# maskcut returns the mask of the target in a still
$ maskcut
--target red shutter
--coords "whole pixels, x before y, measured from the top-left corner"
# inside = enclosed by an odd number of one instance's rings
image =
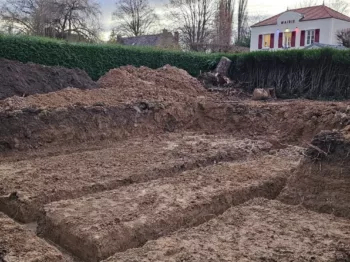
[[[262,49],[262,45],[263,37],[262,35],[259,35],[258,45],[258,49]]]
[[[282,48],[283,46],[283,33],[280,32],[279,34],[278,43],[278,48]]]
[[[305,46],[305,30],[303,30],[301,31],[300,46]]]
[[[274,48],[274,35],[273,32],[270,36],[270,48]]]
[[[294,31],[292,32],[291,47],[295,47],[296,39],[296,31]]]
[[[320,39],[320,29],[316,29],[315,32],[315,42],[318,43],[319,43]]]

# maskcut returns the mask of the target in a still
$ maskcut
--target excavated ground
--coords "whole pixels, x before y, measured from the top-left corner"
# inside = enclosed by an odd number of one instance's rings
[[[87,261],[99,261],[112,255],[117,252],[142,245],[149,239],[154,239],[174,231],[180,228],[194,226],[204,222],[222,213],[231,206],[239,204],[255,197],[275,198],[283,187],[289,172],[298,163],[275,156],[270,156],[259,159],[235,163],[225,163],[184,172],[175,177],[158,179],[150,182],[132,185],[82,198],[57,202],[46,205],[44,217],[39,221],[39,232],[43,235],[70,251],[75,255]]]
[[[189,134],[173,134],[151,139],[136,139],[115,144],[105,149],[47,157],[42,157],[26,160],[0,163],[0,210],[23,222],[30,222],[36,220],[40,208],[47,203],[63,199],[75,198],[91,193],[113,189],[122,186],[169,176],[174,176],[183,170],[210,165],[222,161],[237,161],[267,152],[273,148],[271,144],[263,141],[241,140],[228,136],[217,137],[213,136],[196,136]]]
[[[348,158],[350,154],[349,137],[346,131],[342,137],[319,131],[337,129],[350,130],[350,102],[316,102],[304,100],[254,102],[220,94],[207,93],[197,80],[189,76],[185,71],[166,66],[156,70],[128,67],[112,70],[98,81],[99,89],[83,90],[70,88],[51,93],[9,98],[0,101],[0,211],[7,215],[0,215],[0,261],[71,261],[96,262],[105,259],[109,262],[202,261],[350,261],[349,178]],[[38,224],[37,236],[17,222]],[[257,197],[270,198],[259,200],[243,203]],[[270,201],[276,198],[282,202]]]
[[[311,102],[307,100],[267,102],[269,103],[245,101],[228,103],[195,100],[191,103],[179,103],[164,104],[156,102],[141,103],[113,106],[73,106],[49,109],[37,108],[27,108],[0,112],[0,152],[7,153],[14,150],[42,149],[58,147],[69,146],[75,147],[85,143],[92,143],[99,144],[103,141],[118,141],[133,137],[144,137],[149,135],[188,131],[211,134],[231,134],[240,137],[268,140],[272,142],[304,145],[311,140],[313,136],[322,130],[331,130],[335,128],[342,128],[350,124],[350,117],[349,104],[344,102],[334,103]]]
[[[350,219],[350,132],[350,125],[342,130],[324,131],[315,136],[312,141],[310,146],[306,152],[306,157],[290,177],[286,186],[281,193],[278,199],[288,204],[301,205],[318,212],[329,213],[338,216],[346,217]]]
[[[322,215],[312,212],[300,207],[290,206],[274,201],[263,199],[256,199],[243,205],[229,209],[221,216],[193,229],[180,231],[167,237],[148,242],[144,247],[117,254],[104,262],[162,262],[185,261],[197,262],[228,261],[256,262],[269,261],[287,262],[292,261],[304,262],[317,261],[331,262],[350,261],[350,221],[329,215]]]
[[[0,262],[23,262],[27,261],[46,262],[60,262],[69,261],[62,253],[52,246],[43,240],[38,237],[32,232],[27,229],[23,226],[15,222],[11,219],[2,213],[0,213]]]

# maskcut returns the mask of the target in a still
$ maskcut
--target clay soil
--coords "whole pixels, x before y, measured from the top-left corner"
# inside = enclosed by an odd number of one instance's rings
[[[97,89],[69,88],[43,94],[34,94],[24,97],[15,96],[0,100],[0,211],[6,214],[0,216],[0,261],[68,261],[97,262],[105,259],[109,262],[168,261],[323,261],[350,262],[350,211],[349,148],[350,102],[320,102],[301,100],[253,102],[238,95],[206,91],[197,80],[184,71],[168,66],[156,70],[128,66],[112,70],[99,80]],[[37,224],[37,237],[19,223],[28,223]],[[30,71],[33,65],[22,65]],[[334,129],[344,131],[321,131]]]

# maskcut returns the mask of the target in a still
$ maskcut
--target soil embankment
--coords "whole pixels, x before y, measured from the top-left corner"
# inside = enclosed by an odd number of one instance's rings
[[[314,137],[306,153],[306,158],[296,170],[289,180],[286,187],[278,198],[282,201],[289,204],[299,205],[300,204],[312,210],[324,213],[330,213],[339,216],[350,218],[350,137],[349,128],[341,131],[323,131]]]

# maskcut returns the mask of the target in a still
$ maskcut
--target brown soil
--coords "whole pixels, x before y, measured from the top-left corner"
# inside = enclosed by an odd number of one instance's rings
[[[175,102],[183,102],[195,98],[204,94],[204,89],[198,81],[189,75],[186,71],[169,66],[153,70],[146,67],[136,68],[132,66],[129,66],[111,70],[98,81],[100,88],[92,90],[82,90],[74,88],[68,88],[57,92],[21,98],[20,97],[10,98],[0,102],[0,111],[5,110],[19,110],[25,108],[46,108],[44,109],[79,105],[85,105],[89,106],[97,104],[102,105],[115,105],[133,103],[142,101]]]
[[[349,103],[314,102],[305,100],[268,102],[236,101],[234,97],[225,94],[217,95],[206,91],[197,80],[182,70],[169,66],[154,70],[145,67],[137,68],[129,66],[117,69],[113,69],[99,80],[100,89],[84,90],[72,88],[46,94],[35,95],[27,97],[14,97],[0,101],[0,151],[10,151],[16,149],[33,149],[84,143],[94,141],[99,144],[101,140],[119,140],[131,137],[144,137],[151,134],[179,131],[194,131],[204,133],[233,133],[237,136],[249,137],[253,138],[261,136],[282,143],[295,143],[300,144],[311,139],[315,134],[325,129],[342,128],[350,123]]]
[[[69,87],[72,87],[82,89],[90,89],[97,88],[97,84],[82,70],[78,69],[69,69],[61,67],[52,67],[29,63],[25,64],[16,61],[12,61],[4,59],[0,59],[0,81],[1,85],[0,94],[0,99],[3,99],[14,96],[25,96],[53,92]],[[10,103],[11,99],[7,102]]]
[[[68,262],[64,255],[55,248],[43,240],[37,237],[35,234],[6,216],[0,212],[0,262],[27,262],[31,261],[40,262]]]
[[[349,243],[349,220],[307,211],[301,206],[287,206],[278,202],[257,201],[230,211],[220,218],[214,219],[231,207],[255,197],[276,198],[289,177],[288,184],[279,198],[286,203],[301,204],[314,211],[331,213],[349,218],[350,203],[349,160],[349,128],[341,132],[323,132],[315,138],[307,151],[303,149],[314,136],[323,130],[342,129],[350,124],[350,102],[315,102],[304,100],[253,102],[235,90],[224,92],[207,92],[198,82],[184,71],[168,66],[156,70],[128,66],[112,70],[99,80],[99,89],[83,90],[71,88],[45,94],[38,94],[25,97],[13,97],[0,101],[0,210],[20,222],[34,222],[40,218],[40,233],[88,262],[106,258],[115,252],[142,245],[148,240],[161,237],[181,228],[188,228],[212,219],[208,224],[169,237],[169,251],[162,238],[143,247],[117,255],[109,261],[349,261],[349,248],[343,243]],[[289,179],[302,154],[307,157]]]
[[[341,131],[324,131],[314,137],[310,146],[306,152],[307,157],[290,178],[288,184],[279,197],[280,200],[289,204],[302,205],[315,211],[329,213],[336,215],[350,218],[350,164],[349,160],[350,156],[350,134],[348,129]]]
[[[198,96],[203,95],[205,90],[198,80],[192,77],[184,70],[167,65],[156,70],[145,67],[136,68],[132,66],[128,66],[110,70],[107,74],[100,78],[98,82],[102,88],[111,89],[118,94],[118,101],[123,102],[152,101],[152,100],[172,102],[177,102],[186,100],[189,98],[195,98]]]
[[[256,160],[239,163],[225,163],[185,172],[175,177],[158,179],[154,181],[123,187],[117,190],[104,192],[86,197],[52,203],[45,206],[45,215],[39,222],[39,232],[43,235],[69,250],[75,255],[87,261],[98,261],[112,255],[116,252],[140,246],[150,239],[154,239],[183,227],[195,226],[206,221],[223,212],[231,206],[239,204],[255,197],[275,198],[283,186],[286,180],[286,174],[298,163],[274,156],[270,156]]]
[[[5,162],[0,165],[0,210],[23,222],[30,222],[36,219],[39,209],[46,203],[59,200],[79,197],[91,193],[112,189],[133,183],[141,182],[174,175],[184,170],[209,165],[222,161],[236,161],[271,150],[272,144],[263,141],[239,140],[230,137],[196,136],[181,134],[175,134],[156,139],[137,139],[116,144],[106,149],[48,157],[41,157],[33,159],[15,162]]]
[[[304,209],[300,207],[289,206],[276,201],[270,201],[262,199],[256,199],[243,205],[229,209],[223,215],[195,228],[188,230],[182,230],[168,237],[148,242],[144,247],[137,249],[131,249],[124,253],[119,253],[104,262],[162,262],[185,261],[197,262],[230,261],[254,262],[269,261],[288,262],[293,261],[304,262],[317,261],[331,262],[350,261],[350,221],[328,215],[321,215]]]
[[[38,109],[28,108],[0,113],[0,151],[10,151],[16,149],[30,149],[68,145],[85,143],[94,141],[98,144],[103,140],[113,141],[133,137],[138,137],[176,131],[195,131],[201,133],[221,134],[225,133],[234,134],[239,137],[259,138],[273,140],[277,143],[292,143],[302,145],[310,140],[315,134],[325,129],[341,128],[350,123],[350,116],[347,103],[327,103],[304,101],[278,102],[269,103],[251,102],[228,103],[197,101],[196,102],[165,104],[154,103],[122,105],[113,107],[105,106],[86,106],[67,107],[52,109]]]

